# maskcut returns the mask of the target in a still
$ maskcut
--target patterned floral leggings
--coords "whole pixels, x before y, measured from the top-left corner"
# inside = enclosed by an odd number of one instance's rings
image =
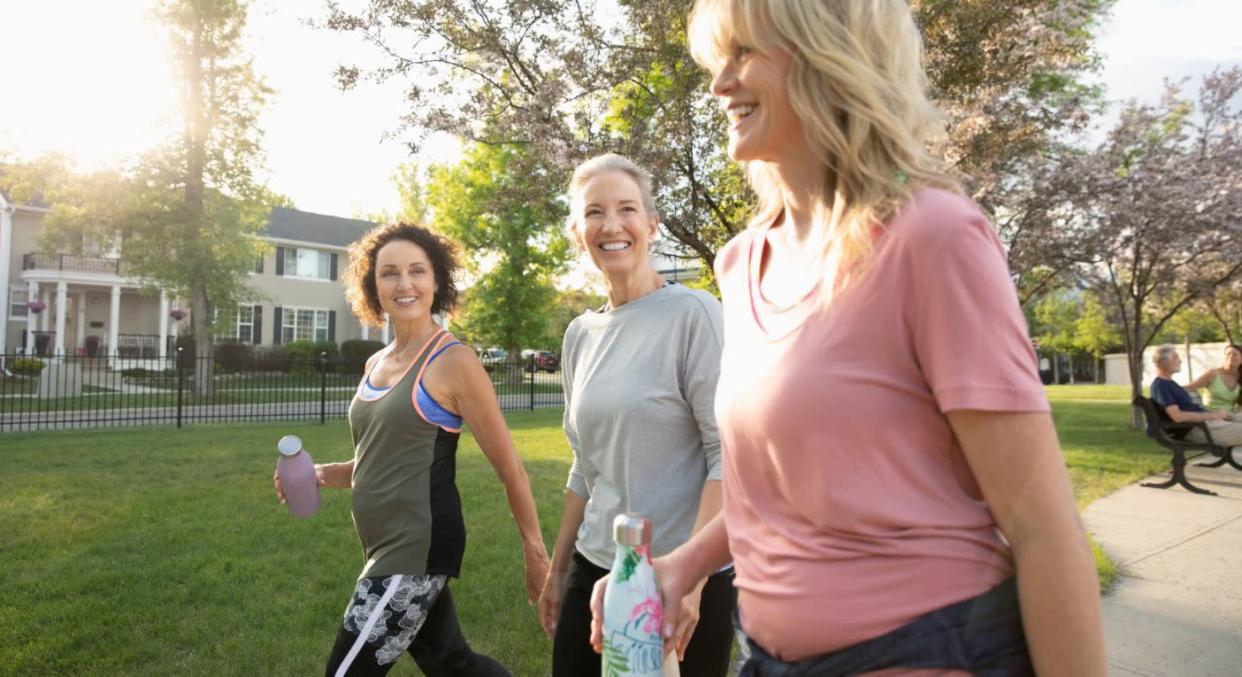
[[[427,677],[471,676],[488,677],[508,677],[510,673],[494,659],[474,652],[466,642],[457,619],[456,610],[444,575],[395,575],[364,578],[359,581],[348,606],[325,672],[326,677],[386,675],[400,656],[408,650]]]

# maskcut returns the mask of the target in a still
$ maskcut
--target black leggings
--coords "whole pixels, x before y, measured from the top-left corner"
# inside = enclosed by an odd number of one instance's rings
[[[601,657],[589,644],[591,615],[589,605],[594,583],[608,573],[575,551],[563,590],[553,646],[553,677],[593,677],[601,674]],[[710,576],[703,589],[700,604],[700,618],[685,653],[685,659],[678,664],[682,677],[722,677],[726,675],[733,643],[732,612],[736,602],[736,592],[733,586],[732,570]]]
[[[406,648],[426,677],[509,677],[510,673],[494,659],[474,652],[464,638],[450,590],[446,582],[410,593],[404,588],[391,599],[381,606],[382,597],[369,603],[366,598],[384,593],[391,577],[376,577],[360,581],[330,655],[325,673],[329,677],[334,677],[345,660],[350,659],[344,675],[386,675],[396,662],[396,656],[385,655],[385,647],[390,641],[403,645],[402,630],[413,631],[414,635]],[[367,635],[376,641],[364,641],[356,652],[353,647],[359,643],[359,631],[365,628],[365,618],[380,606],[378,619]],[[369,581],[369,590],[362,588],[363,581]],[[416,612],[419,606],[424,607],[421,616]],[[390,644],[387,653],[392,653]]]

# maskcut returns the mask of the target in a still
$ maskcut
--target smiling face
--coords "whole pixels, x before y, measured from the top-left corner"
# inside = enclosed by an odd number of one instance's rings
[[[629,175],[621,171],[605,171],[588,180],[573,201],[575,227],[573,231],[578,242],[588,253],[595,266],[602,272],[610,276],[631,274],[648,266],[648,247],[657,230],[658,222],[656,215],[647,213],[640,188]]]
[[[730,156],[736,161],[777,161],[793,153],[808,152],[808,146],[801,121],[790,102],[787,82],[793,61],[790,54],[782,49],[759,51],[738,45],[713,79],[710,89],[725,111],[728,119],[728,148]]]
[[[433,266],[425,250],[416,244],[405,239],[396,239],[384,245],[376,254],[375,272],[377,297],[382,308],[394,322],[410,321],[430,316],[437,288]]]

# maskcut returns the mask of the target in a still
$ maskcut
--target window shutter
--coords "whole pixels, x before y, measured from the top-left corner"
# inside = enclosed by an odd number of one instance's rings
[[[284,247],[276,247],[275,264],[275,274],[278,276],[284,276]]]
[[[338,279],[338,253],[330,253],[330,280],[335,281]]]
[[[337,314],[335,310],[329,310],[328,331],[328,341],[335,341],[336,332],[335,329]],[[333,256],[333,260],[335,263],[335,253]]]
[[[257,304],[253,306],[252,331],[252,344],[256,346],[261,345],[262,330],[261,332],[262,310],[262,305]]]
[[[273,312],[274,322],[273,345],[280,345],[282,342],[282,307],[276,305]]]

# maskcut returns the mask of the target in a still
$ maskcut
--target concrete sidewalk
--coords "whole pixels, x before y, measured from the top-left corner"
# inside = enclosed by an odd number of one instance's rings
[[[1212,469],[1195,467],[1191,461],[1186,473],[1195,486],[1218,492],[1218,496],[1196,495],[1180,487],[1161,490],[1132,485],[1090,505],[1084,513],[1085,524],[1105,551],[1119,564],[1123,576],[1102,606],[1112,674],[1125,676],[1204,675],[1236,677],[1242,674],[1242,472],[1227,466]],[[1167,474],[1150,479],[1162,482]]]

